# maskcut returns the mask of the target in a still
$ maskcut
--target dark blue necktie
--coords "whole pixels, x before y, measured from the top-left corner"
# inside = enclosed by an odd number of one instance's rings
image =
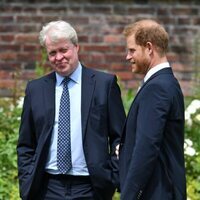
[[[70,100],[68,88],[68,84],[70,80],[70,78],[65,78],[62,83],[63,83],[63,90],[60,102],[59,114],[58,127],[58,134],[57,153],[57,165],[58,169],[61,174],[65,174],[72,168],[71,155],[71,149],[70,130]]]

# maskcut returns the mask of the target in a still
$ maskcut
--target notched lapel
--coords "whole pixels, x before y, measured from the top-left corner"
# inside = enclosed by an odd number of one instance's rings
[[[46,112],[47,116],[46,116],[48,121],[48,125],[50,126],[54,124],[55,110],[55,85],[56,81],[55,77],[55,73],[52,73],[48,75],[44,81],[45,81],[43,89],[44,97],[44,102],[46,102],[45,107]]]
[[[144,83],[140,89],[136,94],[130,107],[128,115],[129,115],[130,112],[132,108],[135,101],[139,95],[141,91],[145,88],[145,84],[146,85],[153,79],[157,76],[159,76],[161,74],[171,74],[173,73],[171,67],[167,68],[165,68],[160,70],[154,74],[145,82]]]
[[[89,109],[91,105],[92,100],[95,86],[96,83],[95,78],[95,74],[90,70],[83,67],[82,70],[82,86],[81,103],[81,109],[82,125],[82,129],[83,139],[84,139],[87,122],[89,113]]]

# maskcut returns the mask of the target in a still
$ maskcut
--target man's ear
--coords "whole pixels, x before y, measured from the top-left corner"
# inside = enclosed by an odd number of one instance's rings
[[[79,52],[80,47],[79,47],[78,43],[76,46],[77,52]]]
[[[146,45],[147,50],[148,49],[150,55],[153,51],[153,46],[151,42],[147,42]]]

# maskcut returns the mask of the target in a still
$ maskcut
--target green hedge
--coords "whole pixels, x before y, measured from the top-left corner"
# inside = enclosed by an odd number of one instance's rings
[[[13,102],[9,99],[1,99],[0,104],[0,199],[3,200],[17,200],[19,199],[17,174],[17,164],[16,147],[18,135],[18,131],[20,119],[21,108],[17,107],[19,106],[14,106]]]

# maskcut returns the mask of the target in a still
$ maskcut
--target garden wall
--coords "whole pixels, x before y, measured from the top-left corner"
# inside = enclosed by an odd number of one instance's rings
[[[124,26],[141,18],[155,18],[162,22],[169,33],[170,39],[168,58],[172,66],[176,76],[180,82],[185,96],[192,94],[193,81],[198,72],[199,66],[199,46],[200,12],[200,5],[191,4],[176,4],[158,3],[138,4],[125,1],[119,1],[107,3],[103,3],[82,1],[54,1],[50,0],[42,1],[18,1],[0,0],[0,96],[12,96],[19,88],[24,87],[28,80],[35,78],[35,69],[36,65],[41,59],[41,50],[38,40],[38,33],[41,29],[42,25],[52,20],[65,20],[71,23],[77,31],[79,36],[80,50],[80,59],[82,63],[89,67],[117,74],[125,88],[136,88],[141,77],[132,73],[129,65],[125,60],[126,53],[125,42],[122,33]]]

